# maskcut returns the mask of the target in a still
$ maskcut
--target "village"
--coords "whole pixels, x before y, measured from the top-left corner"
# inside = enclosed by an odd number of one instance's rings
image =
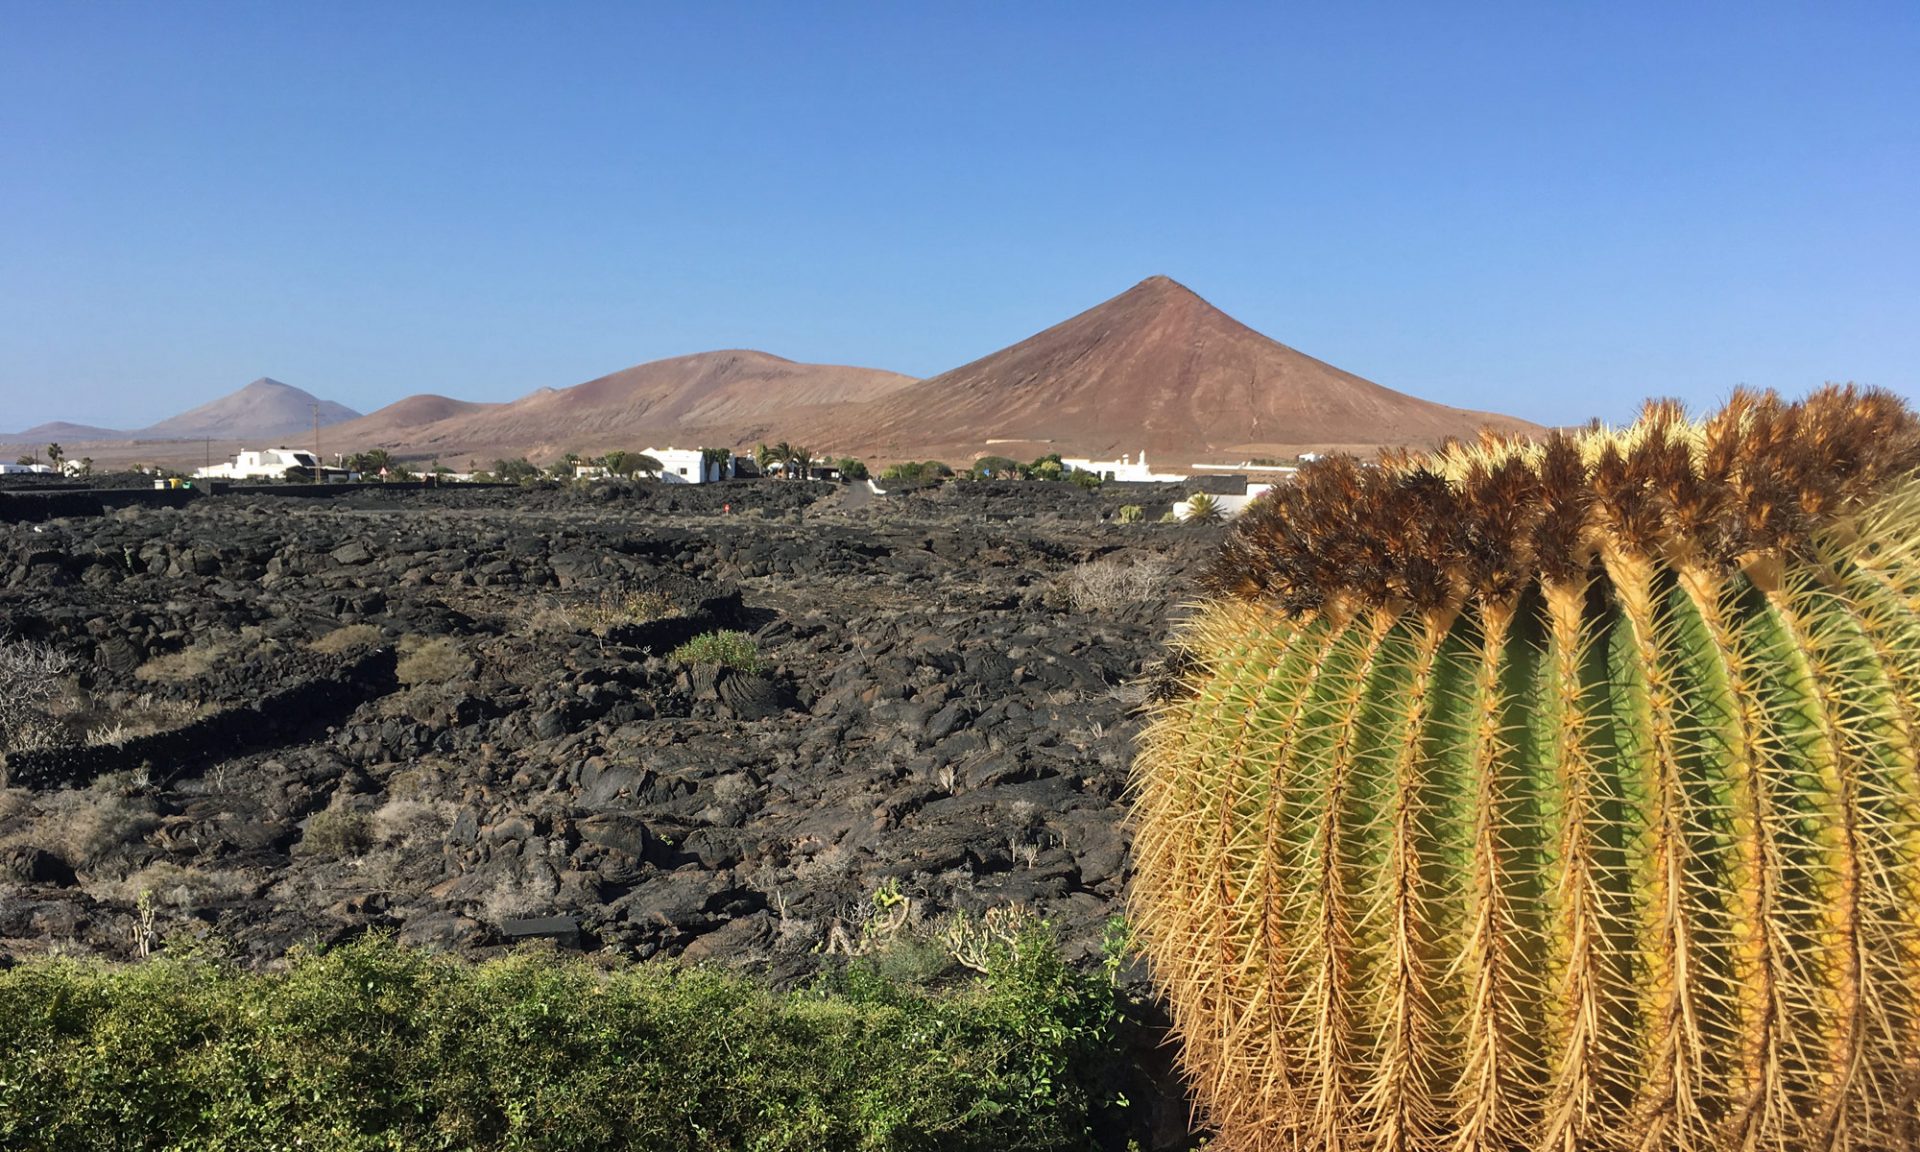
[[[1305,452],[1290,464],[1248,460],[1237,464],[1193,463],[1184,470],[1162,471],[1149,463],[1145,451],[1109,459],[1047,455],[1024,465],[1004,456],[983,454],[958,472],[938,460],[890,465],[873,474],[865,460],[793,448],[783,443],[739,453],[729,449],[650,447],[634,452],[616,450],[589,457],[567,452],[544,468],[522,458],[496,460],[489,468],[458,471],[433,462],[403,461],[382,449],[323,458],[317,450],[280,446],[239,450],[231,460],[199,467],[184,476],[153,466],[133,465],[130,474],[150,474],[155,488],[197,488],[217,492],[234,483],[305,484],[419,483],[436,484],[484,484],[638,479],[672,485],[699,485],[751,479],[828,481],[863,484],[873,495],[887,495],[886,483],[957,477],[971,480],[1180,485],[1190,490],[1168,513],[1173,519],[1231,519],[1321,454]],[[44,454],[23,455],[13,464],[0,464],[0,475],[59,476],[77,480],[92,476],[92,461],[66,459],[58,444],[49,444]]]

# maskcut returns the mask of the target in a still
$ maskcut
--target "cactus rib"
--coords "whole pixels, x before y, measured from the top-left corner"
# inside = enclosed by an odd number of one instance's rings
[[[1797,404],[1745,392],[1697,423],[1672,403],[1651,404],[1633,428],[1553,435],[1540,445],[1489,439],[1365,467],[1340,458],[1311,466],[1240,517],[1207,578],[1209,595],[1179,634],[1175,686],[1154,711],[1134,767],[1136,869],[1129,897],[1155,977],[1167,995],[1185,1069],[1224,1149],[1603,1152],[1893,1152],[1920,1146],[1920,420],[1884,393],[1830,387]]]

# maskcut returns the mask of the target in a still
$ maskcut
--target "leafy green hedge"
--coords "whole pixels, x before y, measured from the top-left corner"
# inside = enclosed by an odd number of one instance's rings
[[[382,938],[293,957],[287,970],[263,975],[205,958],[158,958],[136,966],[40,960],[0,973],[0,1146],[10,1150],[97,1149],[395,1150],[404,1149],[1062,1149],[1088,1146],[1095,1112],[1116,1102],[1102,1085],[1113,1060],[1117,997],[1106,975],[1076,972],[1032,937],[997,954],[987,975],[939,994],[893,982],[860,962],[821,987],[785,993],[715,970],[652,963],[607,972],[583,960],[534,951],[478,964],[401,948]]]

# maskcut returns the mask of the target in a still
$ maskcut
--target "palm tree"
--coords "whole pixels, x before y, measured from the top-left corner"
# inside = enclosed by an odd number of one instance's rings
[[[650,455],[643,453],[626,455],[632,469],[645,475],[650,479],[657,479],[664,467],[661,461]]]
[[[1188,507],[1187,521],[1194,523],[1210,523],[1220,521],[1225,513],[1214,498],[1205,492],[1192,494],[1187,503]]]
[[[792,450],[791,462],[793,470],[797,472],[799,479],[806,480],[811,478],[811,469],[814,462],[809,448],[796,446]]]
[[[769,467],[776,459],[774,450],[762,441],[754,447],[753,458],[760,473],[763,477],[767,475]]]
[[[65,455],[64,450],[58,442],[47,444],[46,453],[49,462],[57,472],[61,469]]]
[[[788,442],[782,441],[772,447],[773,460],[781,465],[783,470],[783,479],[792,479],[792,466],[794,454],[794,449]]]

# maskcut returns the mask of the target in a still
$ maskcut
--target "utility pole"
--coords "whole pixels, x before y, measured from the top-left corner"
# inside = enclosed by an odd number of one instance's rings
[[[311,405],[314,433],[314,457],[317,463],[321,458],[320,417],[318,403],[314,401]]]

